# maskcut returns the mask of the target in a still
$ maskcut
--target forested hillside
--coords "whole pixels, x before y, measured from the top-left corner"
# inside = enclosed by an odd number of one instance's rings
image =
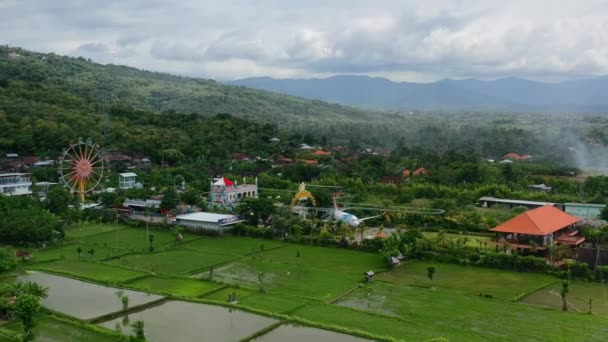
[[[195,160],[220,160],[231,152],[249,152],[263,155],[270,154],[275,147],[268,146],[268,139],[277,134],[283,142],[295,146],[302,142],[321,145],[344,145],[351,148],[398,147],[418,148],[439,152],[457,150],[479,156],[498,157],[512,151],[540,156],[564,157],[569,146],[586,136],[605,142],[605,128],[608,124],[605,118],[563,115],[548,117],[541,115],[490,113],[378,113],[242,87],[224,85],[215,81],[175,76],[120,66],[98,64],[84,59],[36,53],[16,48],[0,47],[0,132],[0,152],[16,152],[24,154],[54,155],[74,139],[90,137],[108,148],[116,147],[151,156],[157,160],[164,158]]]
[[[97,64],[83,58],[73,58],[49,54],[42,54],[14,48],[0,47],[0,86],[7,88],[2,95],[15,95],[15,92],[29,92],[34,95],[37,102],[58,105],[72,109],[80,109],[87,108],[93,111],[98,101],[124,105],[135,109],[156,112],[162,112],[170,110],[183,113],[195,113],[209,115],[220,113],[229,113],[239,116],[248,116],[262,122],[297,122],[314,119],[335,120],[362,120],[377,114],[326,103],[241,87],[229,86],[210,80],[176,76],[160,73],[145,71],[123,66]],[[44,93],[36,92],[35,89],[44,89]]]
[[[274,79],[265,77],[241,79],[229,83],[244,86],[298,96],[365,108],[392,110],[449,110],[486,112],[493,111],[518,112],[518,111],[563,113],[573,111],[599,113],[608,113],[608,102],[604,94],[608,89],[608,77],[600,77],[591,79],[551,83],[538,82],[519,78],[506,78],[489,81],[472,79],[454,80],[449,79],[428,83],[395,82],[384,78],[374,78],[366,76],[336,76],[323,79]]]

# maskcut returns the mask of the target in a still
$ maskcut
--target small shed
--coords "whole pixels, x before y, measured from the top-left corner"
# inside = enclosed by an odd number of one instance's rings
[[[376,274],[371,270],[369,271],[368,271],[364,273],[364,277],[366,282],[369,282],[373,280],[373,276]]]

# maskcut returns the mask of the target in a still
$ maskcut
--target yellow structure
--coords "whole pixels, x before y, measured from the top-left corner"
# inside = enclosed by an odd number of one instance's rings
[[[302,201],[307,199],[310,200],[313,206],[317,206],[316,201],[312,193],[307,190],[306,189],[305,184],[306,183],[302,182],[299,187],[299,190],[295,195],[292,200],[291,205],[292,207],[296,205],[298,201]]]

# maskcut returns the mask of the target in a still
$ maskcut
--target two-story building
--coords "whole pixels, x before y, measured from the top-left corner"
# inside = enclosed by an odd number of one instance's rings
[[[586,238],[580,234],[575,225],[583,219],[571,215],[549,204],[525,212],[489,230],[498,233],[494,244],[505,246],[511,249],[516,249],[524,254],[532,252],[536,249],[536,254],[540,254],[545,255],[548,248],[554,244],[563,244],[568,246],[572,249],[578,247]]]
[[[4,174],[0,174],[0,195],[32,195],[32,183],[30,178],[30,174],[26,173],[6,173]]]

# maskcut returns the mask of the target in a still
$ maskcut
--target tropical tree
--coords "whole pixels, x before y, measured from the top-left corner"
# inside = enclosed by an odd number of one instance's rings
[[[180,203],[179,198],[177,192],[173,189],[168,189],[163,192],[163,197],[161,201],[160,206],[161,210],[168,211],[174,210],[178,207]]]
[[[128,308],[129,304],[129,297],[128,295],[124,295],[121,297],[121,301],[123,306],[123,310],[126,310]]]
[[[434,275],[436,271],[436,270],[435,266],[430,266],[428,267],[427,268],[427,275],[429,279],[431,282],[431,286],[432,286]]]
[[[34,341],[33,330],[35,325],[34,318],[35,313],[39,311],[40,307],[40,298],[32,294],[26,293],[16,298],[11,308],[12,315],[16,318],[20,320],[22,325],[23,333],[22,341]]]
[[[562,283],[562,287],[560,293],[560,294],[562,301],[562,309],[563,311],[567,311],[568,310],[567,305],[567,295],[569,291],[569,282],[567,281],[563,281]]]
[[[1,248],[0,249],[0,273],[9,271],[15,268],[17,264],[14,253],[7,249]]]
[[[144,322],[140,320],[139,320],[137,321],[136,321],[131,324],[132,332],[135,335],[131,337],[131,341],[138,341],[136,342],[146,341],[144,330]]]
[[[22,341],[32,341],[34,338],[33,333],[33,329],[35,325],[34,317],[40,308],[40,299],[48,297],[48,289],[33,282],[19,282],[3,288],[2,293],[3,298],[12,298],[8,302],[8,309],[14,317],[21,321],[23,332]],[[3,303],[7,303],[4,299]]]

